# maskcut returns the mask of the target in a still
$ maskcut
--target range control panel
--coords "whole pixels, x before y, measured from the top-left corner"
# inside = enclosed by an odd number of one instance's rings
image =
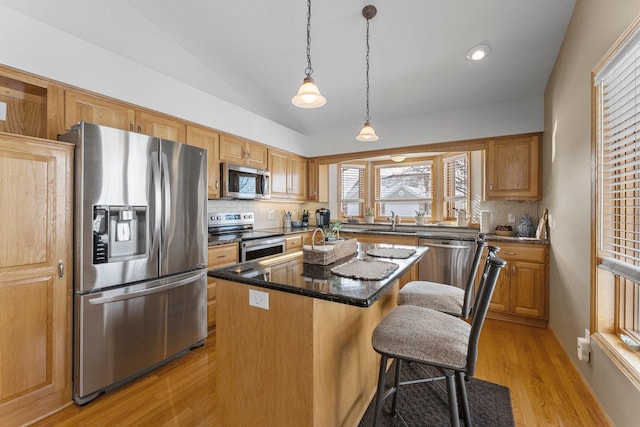
[[[208,215],[208,227],[216,227],[238,225],[254,225],[254,212],[230,213],[213,213],[209,212]]]

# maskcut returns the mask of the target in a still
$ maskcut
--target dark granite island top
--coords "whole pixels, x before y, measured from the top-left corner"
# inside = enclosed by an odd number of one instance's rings
[[[359,243],[357,253],[326,266],[303,263],[303,251],[286,254],[277,255],[259,260],[237,264],[208,271],[208,275],[212,277],[285,292],[346,304],[363,307],[369,307],[397,280],[422,258],[428,248],[412,246],[381,244]],[[376,260],[392,262],[397,264],[398,268],[382,280],[361,280],[338,276],[330,272],[333,267],[350,261],[355,258],[362,260]],[[416,250],[415,254],[406,259],[374,257],[367,255],[367,252],[376,248],[402,248]]]

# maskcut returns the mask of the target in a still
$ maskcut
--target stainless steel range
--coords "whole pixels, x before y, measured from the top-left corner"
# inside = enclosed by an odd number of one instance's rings
[[[254,230],[254,212],[243,212],[239,213],[208,213],[208,230],[210,235],[221,241],[230,240],[240,240],[239,251],[239,258],[241,262],[253,260],[267,256],[276,254],[283,253],[285,248],[285,239],[283,233],[275,230],[271,231],[267,230]]]

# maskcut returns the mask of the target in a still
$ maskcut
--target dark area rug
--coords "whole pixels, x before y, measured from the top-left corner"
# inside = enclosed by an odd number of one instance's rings
[[[431,382],[401,386],[398,403],[398,415],[395,420],[390,417],[392,397],[386,399],[383,406],[381,426],[449,426],[450,422],[445,380],[437,380]],[[468,396],[473,426],[507,427],[514,425],[509,388],[503,386],[473,378],[467,384]],[[401,381],[429,377],[437,377],[442,375],[434,368],[414,364],[402,363]],[[375,396],[360,422],[359,427],[372,426]],[[387,386],[393,382],[394,365],[387,372]],[[462,417],[460,423],[464,425]]]

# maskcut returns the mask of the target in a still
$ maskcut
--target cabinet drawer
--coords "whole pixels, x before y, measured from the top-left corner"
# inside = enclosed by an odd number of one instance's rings
[[[544,263],[546,256],[546,249],[543,245],[512,244],[501,242],[489,242],[490,245],[493,245],[501,248],[498,256],[508,261],[516,260],[521,261],[525,261],[539,263]]]
[[[208,248],[208,267],[212,268],[215,267],[220,267],[226,265],[233,264],[238,262],[238,247],[237,242],[233,244],[228,244],[224,245],[212,246]]]
[[[285,239],[285,251],[288,251],[300,249],[302,246],[302,236],[300,235],[295,235],[297,236],[287,237]]]

